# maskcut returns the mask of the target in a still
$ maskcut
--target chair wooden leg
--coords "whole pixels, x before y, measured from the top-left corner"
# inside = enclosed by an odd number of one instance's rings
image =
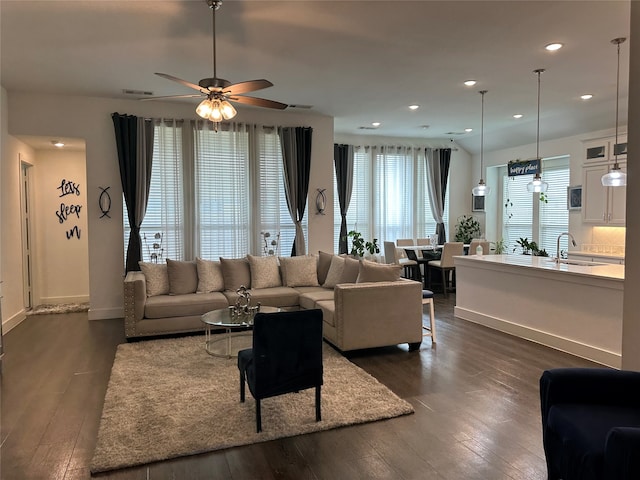
[[[448,273],[446,269],[441,269],[442,275],[442,280],[444,296],[447,297],[448,295]]]
[[[316,386],[315,397],[316,417],[316,421],[321,421],[321,388],[320,386]]]
[[[256,398],[256,417],[257,433],[259,433],[262,431],[261,418],[261,413],[260,400]]]
[[[240,373],[240,401],[242,404],[245,400],[245,372],[241,370]]]
[[[430,310],[429,314],[430,316],[430,327],[426,327],[423,323],[423,329],[428,331],[428,333],[423,333],[423,337],[426,336],[431,336],[432,340],[432,344],[436,342],[435,321],[434,304],[432,298],[428,300],[423,300],[423,305],[428,303]]]

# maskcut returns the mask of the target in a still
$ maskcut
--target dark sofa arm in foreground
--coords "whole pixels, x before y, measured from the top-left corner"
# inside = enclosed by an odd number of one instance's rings
[[[549,479],[579,480],[594,479],[640,479],[640,372],[610,370],[603,368],[565,368],[545,371],[540,380],[540,391],[543,440]]]

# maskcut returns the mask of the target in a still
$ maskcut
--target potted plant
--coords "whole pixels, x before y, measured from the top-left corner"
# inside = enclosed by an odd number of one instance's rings
[[[522,248],[522,254],[529,255],[547,257],[549,256],[545,249],[540,249],[535,241],[529,242],[527,237],[518,239],[515,243]],[[513,251],[515,252],[516,248],[514,247]]]
[[[464,216],[459,217],[456,226],[455,241],[464,243],[465,244],[469,244],[473,238],[481,238],[482,234],[481,232],[480,223],[472,216],[462,215]]]
[[[365,241],[360,232],[354,230],[348,231],[348,237],[352,237],[352,246],[350,254],[355,257],[363,257],[365,253],[365,249],[370,255],[373,255],[381,252],[378,245],[378,241],[375,237],[372,242]]]

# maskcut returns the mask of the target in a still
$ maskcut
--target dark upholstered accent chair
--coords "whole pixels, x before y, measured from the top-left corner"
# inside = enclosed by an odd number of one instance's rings
[[[240,401],[245,402],[245,379],[256,402],[256,415],[257,433],[262,431],[260,403],[262,399],[315,387],[316,422],[321,420],[321,386],[323,382],[323,374],[322,351],[323,345],[322,322],[323,318],[321,309],[295,311],[265,314],[259,313],[255,315],[253,330],[253,348],[240,351],[238,355],[238,367],[240,371]]]
[[[640,479],[640,372],[610,370],[602,368],[564,368],[545,371],[540,380],[540,391],[544,450],[546,457],[549,480],[589,480],[604,479],[609,480]]]

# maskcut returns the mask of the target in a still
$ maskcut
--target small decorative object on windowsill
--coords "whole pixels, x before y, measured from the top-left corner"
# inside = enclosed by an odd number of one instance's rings
[[[151,247],[147,241],[146,233],[143,233],[143,239],[149,255],[150,262],[154,263],[158,263],[162,260],[163,254],[162,242],[163,238],[163,234],[159,232],[155,232],[151,245]]]
[[[317,189],[318,193],[316,197],[316,204],[317,214],[321,215],[325,215],[326,201],[326,195],[325,193],[326,189],[321,189],[319,188]]]
[[[244,316],[252,315],[259,312],[261,305],[259,301],[255,306],[251,306],[251,295],[245,285],[241,285],[239,289],[235,291],[239,295],[234,305],[228,307],[230,313],[233,318]]]
[[[270,232],[265,232],[261,232],[263,244],[262,251],[263,249],[263,256],[273,256],[279,254],[279,241],[280,233],[277,233],[275,237],[272,237]]]

